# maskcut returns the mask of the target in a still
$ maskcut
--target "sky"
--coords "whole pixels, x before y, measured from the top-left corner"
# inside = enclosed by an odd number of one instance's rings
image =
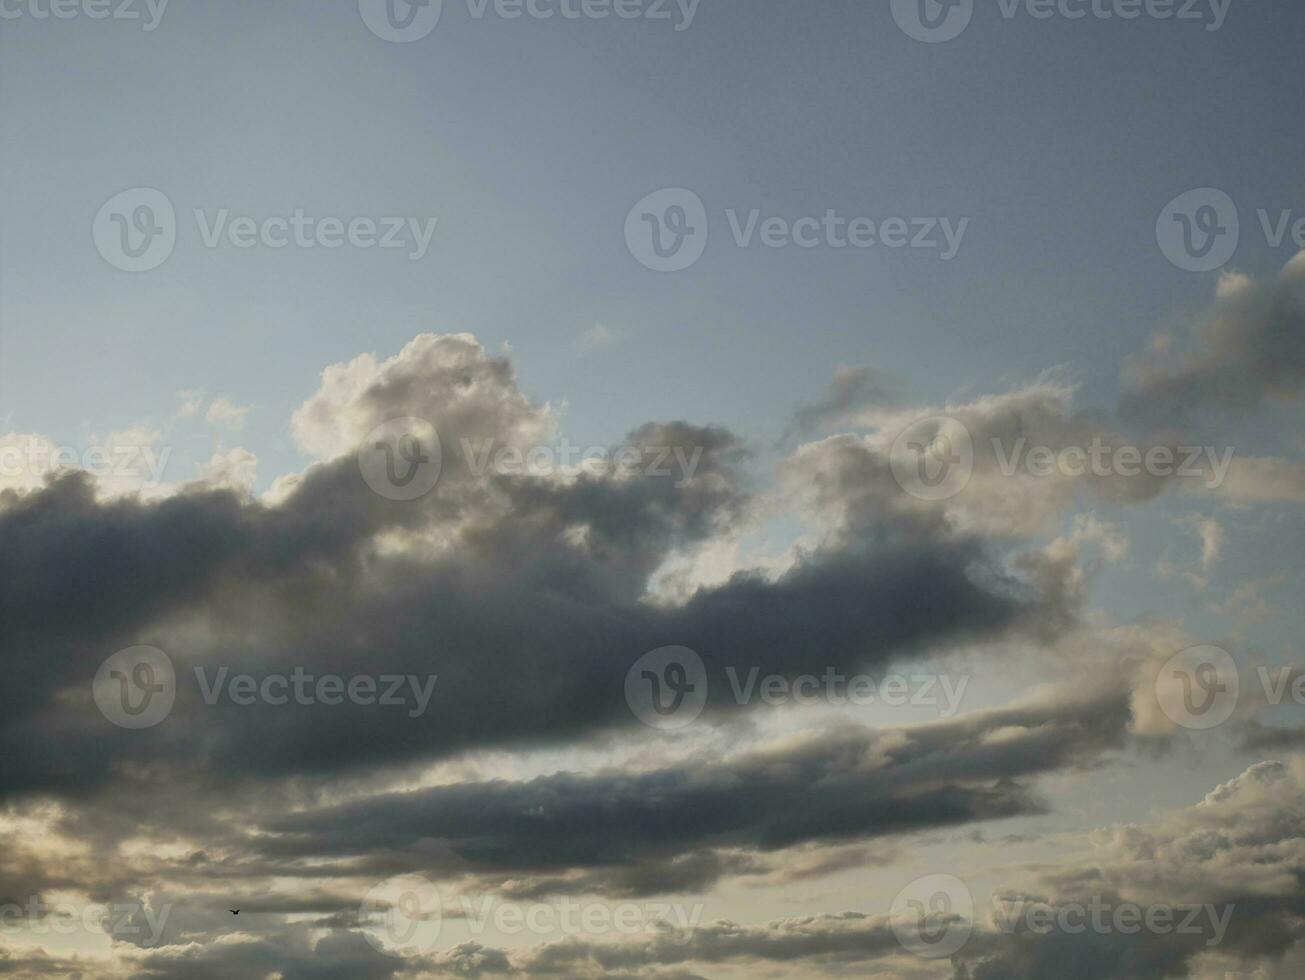
[[[900,980],[1287,980],[1305,967],[1305,663],[1300,650],[1305,488],[1305,134],[1295,102],[1305,9],[1243,0],[491,0],[226,0],[0,0],[0,542],[0,976],[128,978],[868,978]]]

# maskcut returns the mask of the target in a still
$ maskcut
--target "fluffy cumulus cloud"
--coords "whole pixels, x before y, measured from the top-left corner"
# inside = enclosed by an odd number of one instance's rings
[[[257,490],[258,460],[245,448],[218,449],[196,482],[126,486],[77,466],[25,471],[0,488],[0,828],[13,843],[0,853],[0,975],[145,978],[728,977],[744,975],[1023,978],[1069,967],[1085,980],[1170,977],[1229,963],[1273,971],[1299,954],[1303,768],[1290,753],[1291,734],[1251,702],[1233,719],[1233,752],[1284,751],[1158,823],[1098,831],[1096,858],[1012,871],[1012,893],[1063,903],[1090,893],[1137,901],[1231,902],[1244,909],[1217,950],[1178,937],[1050,936],[975,923],[975,937],[950,961],[920,960],[903,946],[885,895],[808,916],[658,919],[629,936],[468,934],[476,902],[692,903],[887,867],[931,838],[1054,813],[1057,789],[1121,760],[1177,750],[1185,735],[1155,702],[1154,673],[1189,637],[1176,623],[1110,627],[1087,607],[1093,576],[1133,554],[1128,531],[1090,507],[1126,511],[1160,499],[1174,480],[1157,474],[1010,472],[1010,452],[1127,443],[1116,424],[1074,408],[1074,387],[1050,378],[1001,394],[907,410],[874,371],[843,370],[825,399],[798,409],[789,435],[807,436],[767,475],[748,441],[720,426],[676,419],[644,423],[599,458],[559,466],[507,465],[555,455],[563,427],[555,410],[524,395],[512,363],[465,335],[420,336],[389,358],[367,354],[329,368],[289,424],[308,465]],[[1133,403],[1155,413],[1219,378],[1222,405],[1244,407],[1296,393],[1289,348],[1300,270],[1293,265],[1278,283],[1225,283],[1219,312],[1189,357],[1132,368]],[[923,676],[938,688],[990,669],[1023,672],[1029,688],[927,715],[778,708],[767,697],[739,696],[743,677],[789,692],[813,678]],[[424,874],[444,896],[446,941],[396,957],[369,941],[368,889],[395,874]],[[976,451],[966,487],[945,499],[909,492],[896,455],[902,431],[932,414],[964,425]],[[684,729],[645,724],[626,687],[641,656],[669,645],[696,651],[701,673],[659,678],[701,709]],[[117,683],[148,689],[167,671],[170,709],[147,725],[114,724],[96,696]],[[1175,532],[1199,537],[1194,570],[1213,578],[1228,560],[1227,521],[1186,511]],[[732,551],[728,571],[691,582],[681,571],[766,527],[778,511],[796,526],[785,545]],[[366,459],[385,450],[393,463],[438,467],[424,494],[378,486]],[[56,916],[97,903],[120,912],[63,945],[46,941]],[[168,656],[146,673],[106,673],[109,655],[145,644]],[[233,432],[247,411],[219,400],[206,417]],[[1262,486],[1249,464],[1229,473],[1232,486]],[[1285,343],[1271,366],[1245,352]],[[414,425],[433,426],[439,442],[412,442]],[[187,392],[182,414],[198,416],[204,396]],[[0,447],[42,445],[14,435]]]

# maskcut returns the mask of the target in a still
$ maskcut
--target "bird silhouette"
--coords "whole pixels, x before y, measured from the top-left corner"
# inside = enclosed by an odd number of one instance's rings
[[[235,915],[239,915],[240,910],[228,910],[231,914]]]

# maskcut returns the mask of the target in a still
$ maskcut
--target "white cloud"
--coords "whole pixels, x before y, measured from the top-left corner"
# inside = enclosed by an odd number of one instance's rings
[[[232,431],[238,431],[243,428],[246,417],[252,410],[252,406],[238,406],[225,397],[219,397],[211,403],[205,416],[208,423],[216,428]]]

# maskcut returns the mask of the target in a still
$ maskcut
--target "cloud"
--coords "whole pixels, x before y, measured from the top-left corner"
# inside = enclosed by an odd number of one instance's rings
[[[842,434],[802,446],[781,465],[795,491],[806,493],[810,504],[833,520],[852,521],[854,507],[881,521],[887,515],[930,519],[986,537],[1008,536],[1029,537],[1046,532],[1074,503],[1078,492],[1087,491],[1099,502],[1114,506],[1142,504],[1153,500],[1172,485],[1214,483],[1211,458],[1203,452],[1194,460],[1177,441],[1139,444],[1107,426],[1099,417],[1073,409],[1074,387],[1048,378],[1014,390],[965,402],[863,413],[860,422],[870,431],[864,435]],[[894,452],[903,453],[898,438],[943,419],[962,430],[973,453],[964,484],[942,500],[925,500],[906,491],[893,474]],[[1168,453],[1169,465],[1148,468],[1140,464],[1151,452]],[[1137,461],[1130,467],[1118,463],[1134,453]],[[1184,461],[1193,462],[1189,472],[1179,473]],[[1096,452],[1099,465],[1090,464],[1089,452]]]
[[[0,749],[9,761],[0,794],[55,790],[84,792],[119,778],[128,759],[143,772],[222,772],[226,778],[341,773],[434,760],[481,747],[559,743],[608,727],[634,724],[623,697],[624,675],[639,655],[669,642],[694,647],[718,678],[727,667],[788,675],[874,667],[973,639],[1054,628],[1071,614],[1063,595],[1022,582],[984,540],[901,508],[877,475],[877,504],[850,472],[824,491],[824,503],[859,516],[779,576],[743,572],[674,604],[649,602],[650,582],[669,559],[729,533],[751,504],[742,446],[725,430],[682,422],[650,423],[625,440],[636,451],[677,448],[700,456],[692,477],[599,472],[533,474],[479,473],[463,453],[447,451],[437,489],[420,501],[390,501],[365,485],[353,449],[374,426],[403,414],[435,419],[446,447],[480,436],[523,447],[553,431],[551,414],[519,393],[511,366],[464,337],[426,336],[383,363],[367,355],[325,371],[321,388],[293,417],[295,436],[319,460],[260,500],[206,483],[189,486],[162,500],[98,500],[85,477],[70,474],[41,490],[0,498],[0,580],[8,603],[0,645],[22,681],[0,690]],[[205,705],[194,674],[286,672],[300,666],[316,673],[438,675],[438,705],[421,719],[362,705]],[[139,642],[159,646],[173,658],[181,680],[174,712],[152,738],[112,730],[91,703],[90,680],[108,654]],[[718,690],[712,708],[738,714]]]
[[[784,976],[845,975],[933,978],[950,975],[956,980],[1036,980],[1051,975],[1079,980],[1157,980],[1219,976],[1215,968],[1266,978],[1286,978],[1305,945],[1305,903],[1300,888],[1305,830],[1305,758],[1259,763],[1211,790],[1195,805],[1160,816],[1152,823],[1105,827],[1088,835],[1091,854],[1003,870],[990,896],[971,886],[976,902],[969,938],[948,961],[919,960],[902,945],[883,901],[869,901],[866,909],[749,923],[661,924],[622,939],[574,935],[532,946],[498,949],[473,940],[402,960],[375,955],[345,919],[323,938],[313,940],[308,925],[271,921],[265,937],[236,936],[219,943],[189,943],[131,955],[138,976],[166,980],[172,977],[246,975],[259,969],[308,978],[344,975],[411,978],[492,977],[658,978],[710,976],[718,966]],[[1032,918],[1018,914],[1027,900],[1054,911],[1074,906],[1106,908],[1102,928],[1071,920],[1072,928],[1032,928]],[[1123,904],[1169,908],[1168,928],[1114,927],[1111,912]],[[994,714],[982,726],[991,745],[992,724],[1011,720]],[[1188,909],[1202,907],[1199,921],[1187,919]],[[345,963],[353,973],[330,972]]]
[[[574,343],[577,351],[582,354],[586,354],[610,347],[626,339],[626,334],[615,330],[599,322],[577,336]]]
[[[744,925],[725,923],[609,944],[572,940],[521,950],[466,943],[407,961],[379,956],[357,932],[360,895],[380,878],[418,869],[460,894],[484,891],[518,902],[581,894],[611,900],[813,880],[851,866],[887,860],[906,836],[1047,811],[1046,785],[1175,735],[1154,704],[1154,668],[1187,641],[1176,627],[1152,624],[1095,632],[1083,624],[1087,580],[1102,563],[1123,561],[1132,545],[1123,528],[1090,512],[1069,516],[1082,489],[1106,504],[1151,501],[1169,484],[1164,478],[1007,476],[997,453],[980,447],[971,486],[951,501],[920,501],[896,482],[891,445],[916,413],[870,403],[868,376],[853,372],[803,418],[814,427],[853,410],[861,431],[803,444],[780,463],[778,485],[759,494],[753,456],[731,431],[681,420],[646,422],[621,441],[638,455],[683,450],[695,469],[667,476],[615,467],[508,472],[477,467],[465,447],[486,441],[525,452],[558,438],[556,414],[523,394],[510,360],[489,355],[470,336],[419,336],[393,357],[364,356],[330,367],[290,423],[309,464],[254,497],[255,457],[241,448],[217,454],[197,482],[164,486],[157,495],[107,494],[89,473],[48,474],[0,493],[0,653],[8,671],[0,692],[0,831],[15,842],[0,859],[0,896],[79,892],[89,899],[173,909],[161,949],[113,934],[113,960],[83,965],[23,954],[22,972],[131,978],[544,976],[689,977],[713,966],[840,973],[868,964],[891,978],[930,975],[896,946],[882,916],[853,913]],[[1300,776],[1289,763],[1217,789],[1202,812],[1129,832],[1097,862],[1029,883],[1066,894],[1094,874],[1124,894],[1197,895],[1196,870],[1224,881],[1265,912],[1271,954],[1294,942],[1275,889],[1296,857],[1268,805]],[[849,719],[817,728],[733,695],[725,676],[875,673],[968,652],[975,670],[1016,646],[1059,684],[1008,705],[908,726],[874,728]],[[196,676],[292,673],[437,677],[429,712],[418,715],[357,704],[206,703]],[[993,439],[1061,446],[1124,438],[1072,406],[1072,388],[1045,380],[1015,391],[941,407],[990,446]],[[696,649],[710,677],[704,715],[689,736],[643,730],[624,701],[625,674],[643,653],[670,643]],[[157,728],[131,732],[111,726],[91,700],[91,680],[108,654],[139,642],[165,648],[179,672],[176,707]],[[404,416],[430,420],[439,430],[443,464],[436,488],[418,500],[391,500],[367,486],[356,450],[378,425]],[[667,572],[744,535],[768,507],[801,525],[800,547],[733,560],[730,572],[675,592],[658,590]],[[984,934],[966,956],[973,978],[1047,963],[1048,946]],[[1217,821],[1270,837],[1230,844],[1222,864],[1171,856],[1150,869],[1124,846],[1150,833],[1152,855],[1179,839],[1199,857],[1224,849]],[[1207,572],[1222,552],[1221,523],[1197,523]],[[1186,947],[1160,950],[1137,971],[1196,962]],[[1271,737],[1253,722],[1230,730],[1259,745]],[[239,930],[224,908],[243,907]],[[513,770],[523,746],[536,757]]]
[[[176,397],[180,403],[177,409],[177,417],[185,419],[192,418],[197,415],[206,397],[204,391],[197,389],[187,389],[176,392]]]
[[[806,436],[825,428],[847,424],[854,421],[858,414],[868,409],[882,409],[896,400],[886,378],[871,366],[838,367],[826,396],[815,402],[799,406],[795,411],[787,431],[780,441],[785,442],[794,435]]]
[[[1259,281],[1232,274],[1222,276],[1213,308],[1197,323],[1186,346],[1165,337],[1145,354],[1133,357],[1125,365],[1121,410],[1126,417],[1157,425],[1181,423],[1208,409],[1245,413],[1259,409],[1268,402],[1298,399],[1305,390],[1305,252],[1291,260],[1276,279]]]
[[[257,458],[251,451],[239,447],[223,452],[215,452],[208,462],[201,467],[203,481],[213,488],[223,488],[246,492],[251,492],[257,473]]]
[[[1226,479],[1218,490],[1218,494],[1235,504],[1252,505],[1282,503],[1287,504],[1305,504],[1305,462],[1275,457],[1241,457],[1234,459]]]
[[[253,407],[248,406],[238,406],[227,398],[219,397],[211,403],[206,413],[205,417],[208,424],[217,428],[232,431],[238,431],[243,428],[247,416]]]
[[[1114,905],[1127,901],[1142,906],[1208,905],[1227,921],[1226,936],[1203,919],[1204,928],[1187,933],[1179,929],[1035,930],[1020,926],[1008,934],[984,931],[959,956],[956,980],[1032,980],[1050,975],[1081,980],[1112,980],[1125,976],[1142,980],[1188,976],[1202,958],[1217,952],[1248,967],[1280,958],[1305,940],[1305,900],[1300,887],[1305,858],[1305,757],[1256,764],[1236,778],[1212,790],[1200,803],[1171,815],[1152,827],[1125,825],[1096,834],[1100,855],[1096,861],[1057,868],[1041,875],[1040,886],[1052,908],[1103,898]]]
[[[1026,781],[1037,774],[1094,763],[1102,752],[1123,746],[1129,719],[1127,690],[1118,687],[1079,701],[1046,696],[1024,704],[910,728],[884,731],[845,726],[716,762],[705,761],[641,773],[556,774],[524,782],[463,783],[382,796],[269,821],[261,853],[268,858],[360,861],[370,854],[407,854],[410,865],[438,875],[486,873],[513,879],[521,893],[592,892],[621,896],[703,889],[728,874],[757,872],[756,863],[729,859],[738,851],[764,854],[810,843],[835,844],[1041,811]],[[526,890],[521,875],[542,877]]]

